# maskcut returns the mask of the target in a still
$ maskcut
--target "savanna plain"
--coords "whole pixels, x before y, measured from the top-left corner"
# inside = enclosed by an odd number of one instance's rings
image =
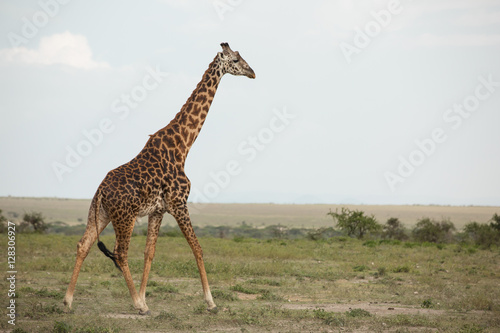
[[[203,299],[197,266],[187,242],[175,229],[174,222],[166,217],[163,225],[171,227],[159,237],[147,289],[147,301],[152,315],[141,317],[134,308],[123,277],[110,260],[94,246],[84,263],[77,283],[72,310],[65,309],[62,302],[72,272],[76,254],[76,245],[82,234],[89,201],[45,199],[0,198],[0,208],[7,219],[16,222],[24,212],[39,210],[54,227],[53,232],[43,234],[31,232],[16,233],[16,326],[9,324],[7,314],[9,282],[4,278],[0,283],[4,316],[0,321],[0,331],[5,332],[474,332],[500,332],[500,250],[497,245],[486,247],[463,241],[437,243],[390,239],[368,235],[361,240],[338,232],[322,233],[326,228],[335,226],[334,220],[325,214],[338,207],[332,205],[206,205],[194,207],[193,224],[198,226],[208,276],[218,313],[207,312]],[[465,224],[472,221],[486,223],[494,213],[500,213],[500,207],[378,206],[352,207],[374,215],[382,225],[389,217],[396,217],[410,230],[421,217],[450,218],[459,233]],[[142,276],[145,242],[144,221],[140,221],[129,248],[129,265],[137,288]],[[111,229],[100,239],[113,248],[114,236]],[[269,231],[265,236],[252,237],[243,230]],[[295,227],[308,230],[305,237],[295,237],[292,231]],[[0,237],[1,248],[7,249],[8,236],[4,232]],[[202,233],[208,226],[221,227],[216,234]],[[7,277],[7,255],[3,255],[1,266]]]

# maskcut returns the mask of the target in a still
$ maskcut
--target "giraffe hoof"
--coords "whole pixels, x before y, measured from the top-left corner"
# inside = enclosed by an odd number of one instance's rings
[[[71,309],[72,301],[72,296],[71,298],[66,296],[65,297],[63,301],[63,303],[67,308]]]
[[[219,310],[218,309],[216,305],[215,307],[206,309],[208,310],[208,312],[215,314],[217,314]]]
[[[147,316],[151,315],[151,311],[149,310],[145,310],[147,311],[140,310],[139,313],[141,315]]]

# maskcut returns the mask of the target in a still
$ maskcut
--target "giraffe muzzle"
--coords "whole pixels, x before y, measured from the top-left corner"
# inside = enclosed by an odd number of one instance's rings
[[[250,68],[249,67],[248,73],[245,75],[249,78],[254,79],[256,78],[255,72]]]

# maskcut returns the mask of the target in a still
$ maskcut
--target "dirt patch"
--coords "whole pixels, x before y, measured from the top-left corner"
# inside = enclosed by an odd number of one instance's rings
[[[385,315],[407,314],[410,315],[443,315],[446,311],[442,310],[428,309],[404,306],[400,304],[390,303],[359,303],[337,304],[322,304],[300,303],[289,303],[283,305],[284,308],[294,310],[309,310],[322,309],[328,312],[334,312],[343,313],[355,309],[361,309],[367,311],[371,314],[384,316]]]
[[[241,300],[255,300],[257,299],[259,295],[255,294],[246,294],[244,293],[236,292],[237,297]]]
[[[145,315],[133,314],[121,313],[119,314],[107,314],[102,316],[105,317],[110,318],[127,319],[146,319],[151,318],[151,315]]]

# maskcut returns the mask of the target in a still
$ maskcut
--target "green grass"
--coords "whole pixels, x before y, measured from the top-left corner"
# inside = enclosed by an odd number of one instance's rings
[[[187,242],[181,237],[159,237],[147,290],[147,301],[153,315],[140,318],[133,306],[124,279],[111,262],[94,247],[85,261],[77,284],[72,311],[66,313],[62,302],[73,268],[79,236],[19,234],[17,238],[16,322],[18,331],[85,332],[232,331],[260,332],[265,331],[385,331],[494,332],[500,325],[500,291],[498,287],[500,258],[499,249],[468,251],[453,244],[440,249],[435,246],[405,246],[406,242],[377,242],[369,246],[363,241],[347,238],[333,238],[322,241],[298,240],[258,240],[246,237],[241,243],[230,239],[200,238],[211,288],[219,310],[217,314],[207,312],[203,300],[197,267]],[[145,236],[137,236],[132,239],[129,251],[130,268],[137,288],[142,275]],[[114,236],[102,236],[102,240],[112,249]],[[0,330],[13,329],[5,320],[1,320]],[[6,280],[0,283],[1,293],[8,290]],[[6,235],[0,235],[0,244],[6,244]],[[0,265],[7,266],[5,257]],[[396,310],[387,311],[388,306]]]

